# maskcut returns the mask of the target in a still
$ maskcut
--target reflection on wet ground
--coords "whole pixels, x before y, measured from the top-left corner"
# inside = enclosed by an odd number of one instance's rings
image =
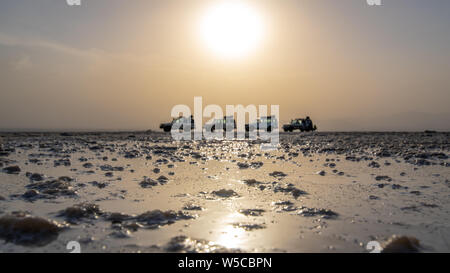
[[[366,252],[366,243],[376,240],[386,247],[386,251],[433,252],[449,251],[450,198],[449,165],[450,133],[327,133],[281,134],[279,150],[265,151],[260,149],[261,141],[207,141],[173,142],[169,134],[136,132],[132,133],[88,133],[58,134],[30,133],[2,134],[0,148],[0,252],[67,252],[66,245],[69,241],[79,241],[84,252]]]

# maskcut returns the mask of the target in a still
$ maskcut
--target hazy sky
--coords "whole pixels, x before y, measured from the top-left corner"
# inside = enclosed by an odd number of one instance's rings
[[[207,8],[219,1],[209,0],[82,0],[81,7],[69,7],[64,0],[1,0],[0,5],[0,129],[156,129],[160,122],[169,121],[171,108],[177,104],[193,105],[193,96],[203,96],[203,104],[253,104],[280,105],[281,122],[285,122],[294,117],[311,116],[321,130],[418,130],[429,129],[450,130],[450,0],[382,0],[383,7],[369,7],[364,0],[263,0],[245,1],[264,19],[265,35],[261,43],[250,53],[240,58],[228,59],[216,55],[207,49],[199,33],[199,22]]]

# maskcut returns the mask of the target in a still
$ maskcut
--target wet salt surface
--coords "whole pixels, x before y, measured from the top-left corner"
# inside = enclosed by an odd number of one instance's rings
[[[280,134],[281,144],[277,151],[261,151],[258,141],[217,141],[173,142],[169,134],[157,133],[39,134],[1,134],[0,156],[0,252],[67,252],[66,245],[69,241],[79,241],[83,252],[249,252],[260,251],[301,252],[367,252],[365,246],[370,241],[377,240],[391,252],[450,252],[450,186],[449,133],[332,133]]]

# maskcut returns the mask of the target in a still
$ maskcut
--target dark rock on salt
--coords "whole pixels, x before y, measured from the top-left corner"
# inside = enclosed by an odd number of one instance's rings
[[[193,204],[188,204],[184,206],[183,209],[186,210],[196,210],[200,211],[204,209],[201,206]]]
[[[150,187],[158,185],[158,183],[152,179],[147,177],[144,177],[144,180],[139,183],[141,187],[146,188],[150,188]]]
[[[393,184],[392,187],[392,189],[395,189],[393,190],[398,189],[408,189],[408,187],[402,186],[398,184]]]
[[[91,146],[90,145],[89,150],[93,151],[97,151],[102,149],[102,147],[98,145],[93,145],[95,146]]]
[[[157,181],[161,183],[162,184],[166,184],[169,180],[168,178],[164,176],[161,176],[157,178]]]
[[[276,201],[278,202],[274,202],[271,204],[278,206],[291,205],[295,204],[290,201]]]
[[[131,222],[129,223],[125,223],[124,222],[123,227],[134,232],[141,228],[145,227],[144,226],[136,222]]]
[[[412,206],[402,207],[401,210],[404,211],[411,211],[420,212],[420,211],[419,207],[418,207],[414,205]]]
[[[106,187],[108,184],[104,182],[93,181],[88,183],[90,184],[101,189]]]
[[[211,193],[213,194],[220,197],[227,198],[237,196],[239,195],[234,191],[230,189],[229,190],[225,189],[220,189],[222,190],[214,191]]]
[[[317,174],[323,176],[327,175],[325,174],[327,173],[323,170],[316,173]]]
[[[126,158],[133,159],[131,158],[136,158],[141,156],[140,152],[136,150],[131,150],[133,151],[127,151],[124,156]]]
[[[130,215],[118,212],[113,212],[115,213],[108,213],[105,215],[106,220],[112,221],[114,223],[118,223],[133,219],[137,216],[133,215]]]
[[[427,166],[431,165],[431,162],[425,159],[416,159],[414,160],[410,160],[409,162],[415,165],[420,166]]]
[[[165,211],[157,210],[151,210],[153,211],[148,211],[137,216],[136,219],[137,221],[146,225],[151,228],[156,228],[159,226],[168,225],[180,220],[185,220],[192,219],[195,217],[180,211],[177,212],[172,210]]]
[[[66,182],[70,182],[74,181],[74,179],[70,177],[66,176],[62,176],[57,179],[60,181]]]
[[[376,152],[376,156],[383,157],[390,157],[391,155],[391,153],[390,152],[386,150],[383,150],[381,151],[377,153]]]
[[[73,189],[68,180],[67,177],[60,177],[59,179],[55,180],[43,181],[34,183],[26,186],[27,188],[36,190],[40,192],[42,198],[52,198],[65,195],[66,196],[73,196],[77,194]]]
[[[44,180],[44,176],[42,174],[36,173],[35,173],[28,175],[28,176],[31,181],[40,181]]]
[[[170,162],[168,160],[164,158],[159,158],[161,159],[156,160],[156,163],[159,165],[163,164],[167,164]]]
[[[61,159],[55,160],[54,161],[54,167],[63,166],[71,166],[71,162],[70,159],[66,158]]]
[[[34,198],[39,195],[39,192],[36,190],[32,189],[27,191],[22,195],[22,196],[27,199],[31,199]]]
[[[67,208],[64,210],[60,212],[59,216],[64,217],[69,220],[78,220],[84,218],[97,219],[98,217],[99,216],[104,214],[102,210],[100,210],[99,206],[95,204],[91,203],[80,203]]]
[[[297,199],[299,196],[307,194],[306,192],[301,190],[297,188],[293,188],[295,189],[292,189],[291,194],[292,192],[293,197]]]
[[[376,175],[375,180],[380,181],[384,180],[385,181],[389,181],[387,182],[393,181],[391,180],[393,179],[388,176],[383,175],[381,176],[377,176]]]
[[[248,216],[260,216],[266,211],[262,209],[242,209],[238,211],[240,212],[240,213],[245,215]]]
[[[114,166],[114,167],[110,165],[104,165],[100,166],[100,168],[102,171],[114,172],[112,171],[124,171],[124,167],[118,166]]]
[[[85,168],[92,168],[93,166],[93,164],[91,163],[84,163],[82,166]]]
[[[259,229],[263,229],[267,227],[266,226],[262,224],[254,224],[240,223],[236,223],[232,225],[237,228],[241,228],[245,230],[246,231],[250,231]]]
[[[59,234],[67,225],[58,223],[53,221],[38,217],[32,216],[25,212],[14,212],[10,214],[0,217],[0,238],[2,238],[6,241],[16,244],[28,246],[42,246],[46,245],[57,238]]]
[[[10,166],[3,168],[3,171],[9,174],[19,174],[21,170],[20,167],[16,166]]]
[[[276,202],[272,202],[272,206],[273,205],[280,207],[281,207],[281,211],[296,211],[297,209],[297,207],[290,201],[278,201]]]
[[[421,205],[425,207],[432,208],[438,208],[439,206],[435,204],[430,204],[422,202],[421,201]]]
[[[271,173],[268,175],[278,178],[286,177],[288,175],[284,173],[279,171],[275,171]]]
[[[358,162],[360,161],[360,159],[354,156],[347,156],[345,159],[349,161]]]
[[[371,162],[367,165],[372,168],[379,168],[380,166],[380,164],[378,162],[374,161]]]
[[[338,214],[335,212],[331,210],[327,209],[309,208],[303,206],[299,208],[298,215],[299,215],[307,217],[320,216],[323,218],[328,219],[334,219],[338,217]]]
[[[186,236],[176,236],[171,239],[165,247],[166,250],[170,252],[194,253],[232,253],[241,252],[237,249],[229,249],[206,240],[193,239]]]
[[[251,168],[254,169],[258,169],[262,167],[263,166],[263,162],[251,162],[250,165]]]
[[[295,197],[293,198],[297,198],[302,195],[306,195],[308,193],[297,188],[292,184],[288,184],[288,185],[284,187],[279,185],[274,188],[274,192],[279,192],[290,193]]]
[[[250,167],[250,165],[246,163],[238,162],[237,165],[240,169],[246,169]]]
[[[262,184],[262,182],[260,182],[254,179],[246,179],[248,180],[243,180],[244,183],[249,186],[256,186]]]
[[[421,248],[422,248],[418,239],[413,237],[405,236],[400,237],[394,236],[387,242],[387,243],[385,247],[383,248],[382,252],[385,253],[415,253],[420,252]]]
[[[131,238],[131,232],[127,229],[118,229],[120,230],[113,231],[113,232],[108,235],[110,236],[119,239],[127,238]]]

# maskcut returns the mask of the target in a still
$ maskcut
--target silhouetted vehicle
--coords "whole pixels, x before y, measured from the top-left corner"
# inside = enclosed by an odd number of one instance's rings
[[[305,132],[313,131],[317,130],[317,129],[316,125],[314,125],[309,117],[304,118],[306,119],[299,118],[291,120],[292,121],[288,124],[283,125],[283,130],[286,132],[292,132],[295,130],[300,130],[301,132]]]
[[[175,124],[177,124],[182,123],[179,125],[179,129],[182,130],[184,129],[184,124],[189,121],[190,118],[191,129],[194,129],[195,127],[193,116],[189,117],[191,118],[185,117],[181,117],[175,118],[170,122],[166,123],[162,123],[160,124],[160,128],[164,130],[164,132],[170,132]]]
[[[245,125],[245,129],[246,131],[261,130],[261,129],[266,130],[270,132],[274,129],[278,129],[278,122],[275,116],[264,116],[252,123],[248,124]]]
[[[212,132],[213,132],[217,129],[224,129],[222,130],[230,131],[236,129],[236,122],[233,116],[225,116],[225,117],[221,119],[217,119],[213,120],[213,122],[206,124],[205,125],[205,130]]]

